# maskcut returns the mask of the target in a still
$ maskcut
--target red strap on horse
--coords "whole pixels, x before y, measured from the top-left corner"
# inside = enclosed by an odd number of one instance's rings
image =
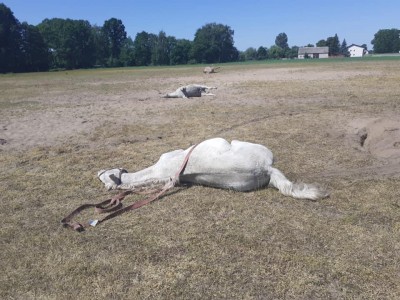
[[[183,173],[188,161],[191,154],[194,149],[198,144],[195,144],[190,150],[187,154],[180,168],[175,175],[163,188],[159,190],[154,194],[144,199],[134,203],[121,209],[122,205],[121,201],[129,194],[136,193],[132,190],[125,191],[111,198],[101,202],[97,204],[84,204],[79,207],[73,211],[67,216],[61,220],[61,224],[65,227],[68,227],[75,230],[79,232],[84,231],[85,228],[89,226],[94,226],[98,224],[122,214],[127,211],[137,209],[152,202],[160,197],[177,184],[179,184],[179,176]],[[102,219],[91,221],[88,223],[82,224],[72,220],[74,217],[84,210],[93,207],[97,213],[111,213]]]

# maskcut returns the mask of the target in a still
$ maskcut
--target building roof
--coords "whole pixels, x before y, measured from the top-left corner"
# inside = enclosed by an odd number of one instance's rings
[[[300,47],[298,51],[298,55],[313,54],[328,54],[329,52],[329,47]]]

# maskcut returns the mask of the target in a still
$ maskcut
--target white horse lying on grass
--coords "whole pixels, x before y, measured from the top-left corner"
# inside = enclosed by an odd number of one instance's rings
[[[327,190],[317,185],[291,182],[277,169],[273,167],[273,154],[269,149],[262,145],[234,140],[230,143],[221,138],[213,138],[202,142],[196,146],[190,156],[185,169],[179,177],[179,182],[183,184],[195,184],[219,188],[241,191],[251,191],[267,186],[277,188],[282,194],[296,198],[316,200],[328,196]],[[177,150],[163,154],[156,164],[137,172],[129,173],[123,169],[100,170],[97,177],[105,184],[106,189],[142,189],[157,184],[167,184],[179,169],[192,146],[185,150]]]
[[[202,85],[196,84],[192,84],[188,85],[179,87],[176,91],[167,94],[161,97],[166,98],[189,98],[193,97],[210,96],[216,96],[208,91],[212,89],[217,89],[217,87],[210,87]]]

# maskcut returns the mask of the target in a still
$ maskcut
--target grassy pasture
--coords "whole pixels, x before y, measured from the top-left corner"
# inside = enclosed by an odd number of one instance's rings
[[[219,74],[203,75],[201,66],[105,69],[23,74],[0,75],[0,137],[7,142],[0,146],[1,243],[0,262],[0,299],[345,299],[398,299],[400,295],[400,216],[399,161],[390,161],[370,155],[352,135],[348,123],[359,118],[397,118],[400,113],[400,59],[324,60],[223,65]],[[131,171],[143,168],[156,161],[161,153],[189,145],[214,136],[260,143],[268,146],[277,158],[276,166],[291,180],[326,184],[332,195],[320,201],[301,201],[283,196],[271,188],[245,193],[201,187],[180,188],[150,205],[118,217],[79,234],[61,227],[60,219],[81,204],[100,202],[115,192],[106,192],[95,176],[99,169],[122,166]],[[216,97],[211,98],[164,100],[159,95],[191,82],[217,86]],[[89,211],[81,214],[80,221],[96,217]],[[130,196],[123,202],[130,203],[142,197]]]

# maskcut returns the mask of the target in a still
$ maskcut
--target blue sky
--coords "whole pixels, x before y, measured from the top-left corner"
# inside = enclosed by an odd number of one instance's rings
[[[143,31],[157,34],[162,30],[171,36],[193,40],[196,30],[208,23],[214,22],[230,26],[234,31],[235,46],[242,51],[250,47],[264,46],[268,48],[275,43],[276,36],[282,32],[287,33],[289,46],[303,46],[309,43],[315,44],[319,40],[338,34],[341,43],[345,37],[347,44],[367,44],[369,50],[375,33],[380,29],[400,28],[400,0],[346,0],[327,1],[303,0],[269,1],[251,0],[245,1],[223,0],[145,0],[141,1],[117,0],[7,0],[2,2],[13,11],[15,17],[21,22],[25,21],[32,25],[36,25],[46,18],[60,18],[81,19],[89,21],[93,25],[102,26],[105,21],[113,17],[122,20],[128,35],[134,39],[137,33]]]

